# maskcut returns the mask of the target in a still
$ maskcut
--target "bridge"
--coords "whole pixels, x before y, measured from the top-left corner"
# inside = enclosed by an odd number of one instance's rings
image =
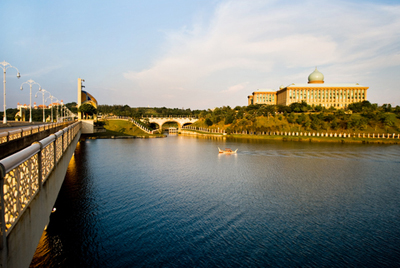
[[[198,121],[198,119],[194,117],[180,116],[157,117],[150,116],[152,117],[146,117],[141,119],[141,121],[149,120],[149,123],[154,123],[158,125],[161,132],[162,130],[163,123],[164,124],[168,122],[176,122],[178,125],[178,129],[181,130],[183,126],[194,123],[194,122]]]
[[[197,121],[198,121],[198,119],[194,117],[176,116],[160,117],[156,117],[153,116],[149,117],[144,117],[139,120],[144,123],[147,119],[149,123],[154,123],[158,125],[160,130],[162,131],[162,127],[164,123],[171,122],[176,122],[178,125],[178,129],[180,130],[186,125],[191,124]],[[138,127],[145,132],[149,134],[154,134],[154,130],[151,130],[141,124],[133,118],[125,116],[108,116],[103,118],[104,119],[114,119],[130,121]]]
[[[0,267],[28,267],[31,261],[44,230],[49,222],[49,218],[65,176],[68,165],[81,135],[82,122],[78,121],[60,130],[5,158],[0,160],[0,234]],[[47,131],[46,127],[36,127],[7,133],[7,138],[1,137],[2,142],[6,145],[16,139],[27,139],[29,135],[36,135],[41,131]]]

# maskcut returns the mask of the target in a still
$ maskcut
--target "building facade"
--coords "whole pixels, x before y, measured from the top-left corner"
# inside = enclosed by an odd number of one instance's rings
[[[248,96],[248,105],[257,104],[261,104],[274,105],[276,104],[277,96],[276,91],[270,90],[264,90],[258,89],[257,91],[252,93],[252,95]]]
[[[341,84],[325,84],[324,79],[324,75],[316,69],[309,75],[307,84],[296,84],[294,83],[286,87],[282,86],[280,88],[276,93],[276,105],[289,105],[293,103],[305,101],[307,104],[316,106],[319,105],[328,108],[332,107],[340,109],[346,108],[350,104],[367,100],[367,90],[369,87],[362,86],[357,83]],[[253,99],[256,92],[253,92]],[[248,104],[250,104],[250,95]],[[253,101],[253,104],[259,104]]]

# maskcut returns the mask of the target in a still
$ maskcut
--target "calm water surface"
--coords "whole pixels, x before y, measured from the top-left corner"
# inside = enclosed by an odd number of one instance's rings
[[[51,215],[49,227],[44,233],[32,263],[32,267],[400,267],[400,146],[394,145],[327,144],[291,142],[216,140],[174,136],[162,139],[106,140],[88,140],[79,144],[69,166],[65,180],[55,206],[58,210]],[[238,149],[238,155],[219,155],[216,147]]]

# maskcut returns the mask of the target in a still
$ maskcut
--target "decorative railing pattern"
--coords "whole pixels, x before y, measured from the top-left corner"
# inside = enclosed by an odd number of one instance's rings
[[[159,116],[155,115],[157,116],[142,116],[142,118],[146,118],[161,119],[169,118],[172,119],[197,119],[199,118],[195,116],[179,115],[173,115],[163,116]]]
[[[53,169],[54,167],[54,143],[52,142],[50,142],[46,147],[42,148],[41,153],[42,165],[42,179],[44,183],[48,177]]]
[[[379,133],[346,133],[326,132],[322,133],[316,132],[290,132],[276,131],[272,132],[240,131],[233,131],[232,134],[253,135],[260,135],[283,136],[293,136],[316,137],[328,137],[351,138],[378,138],[391,139],[389,138],[396,139],[400,139],[400,134],[392,133],[385,133],[387,134]],[[221,134],[227,133],[222,129],[217,129],[196,127],[190,126],[185,126],[181,129],[193,130],[210,133],[223,133]]]
[[[71,143],[81,128],[81,122],[77,122],[40,141],[34,143],[30,146],[10,156],[0,160],[0,183],[1,213],[1,235],[8,235],[17,222],[20,217],[41,188],[62,157],[63,153]]]
[[[58,162],[61,157],[63,153],[63,143],[62,139],[57,138],[56,141],[56,161]]]
[[[219,133],[223,134],[226,133],[224,129],[221,129],[217,128],[219,129],[208,128],[196,127],[192,126],[188,125],[190,126],[183,126],[182,129],[190,130],[194,130],[203,132],[212,133]]]
[[[8,142],[17,139],[41,132],[46,130],[69,124],[70,123],[61,122],[63,123],[53,123],[35,126],[30,127],[26,127],[10,130],[12,131],[4,131],[2,133],[0,129],[0,144]]]
[[[153,134],[154,133],[153,130],[151,130],[142,125],[134,119],[132,118],[128,120],[130,121],[136,125],[138,127],[145,132],[149,134]]]

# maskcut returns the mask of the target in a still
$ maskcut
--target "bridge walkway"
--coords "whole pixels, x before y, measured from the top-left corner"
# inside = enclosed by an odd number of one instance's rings
[[[68,122],[52,123],[44,124],[26,125],[16,125],[13,127],[4,127],[0,128],[0,159],[2,159],[17,152],[18,151],[30,146],[33,142],[38,141],[60,130],[73,123],[73,120]]]

